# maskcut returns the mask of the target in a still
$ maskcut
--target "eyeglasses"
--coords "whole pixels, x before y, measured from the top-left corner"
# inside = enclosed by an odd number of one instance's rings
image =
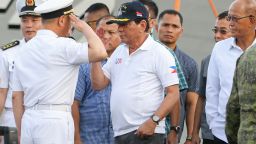
[[[119,33],[117,32],[119,31],[107,30],[103,30],[103,34],[108,34],[112,36]]]
[[[153,20],[157,18],[149,17],[148,20]]]
[[[217,28],[213,28],[212,30],[215,34],[219,32],[224,35],[228,33],[230,31],[223,29]]]
[[[252,15],[250,15],[242,17],[238,17],[230,15],[229,14],[226,18],[227,21],[230,21],[237,22],[242,19],[247,18],[255,17]]]
[[[97,20],[92,20],[94,21],[87,21],[86,23],[91,26],[91,25],[96,24]]]

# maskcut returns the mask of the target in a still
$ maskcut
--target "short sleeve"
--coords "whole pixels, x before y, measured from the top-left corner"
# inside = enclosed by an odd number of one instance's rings
[[[73,64],[77,64],[77,65],[85,63],[87,63],[89,62],[88,51],[88,44],[87,42],[83,43],[78,43],[72,39],[65,38],[65,42],[63,39],[63,43],[67,46],[65,46],[65,55],[68,62],[68,63]]]
[[[192,63],[191,64],[189,70],[190,68],[189,72],[189,75],[187,83],[188,83],[188,91],[193,92],[198,92],[199,88],[199,84],[198,73],[198,68],[197,64],[194,60],[190,62]]]
[[[17,70],[17,68],[14,64],[14,68],[12,78],[11,76],[12,82],[12,86],[11,86],[13,91],[24,91],[19,78]]]
[[[90,77],[88,70],[89,66],[86,64],[83,65],[81,65],[79,69],[79,72],[77,84],[75,92],[75,100],[77,100],[81,102],[82,101],[84,96],[85,96],[85,94],[88,89],[87,90],[88,80],[87,81],[88,77]]]
[[[0,88],[8,88],[9,80],[9,69],[8,60],[6,56],[2,55],[0,57]]]
[[[203,74],[204,74],[205,68],[206,68],[205,65],[205,60],[202,60],[201,63],[201,67],[199,77],[199,92],[198,90],[199,96],[201,96],[205,98],[206,84],[206,79]]]
[[[159,78],[161,82],[163,87],[167,87],[172,85],[179,84],[179,81],[177,73],[177,68],[176,66],[174,57],[165,49],[163,49],[160,53],[156,55],[156,62],[155,67],[156,65],[156,71]]]

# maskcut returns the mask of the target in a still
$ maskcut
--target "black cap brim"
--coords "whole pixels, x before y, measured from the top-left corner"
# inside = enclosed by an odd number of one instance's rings
[[[107,22],[106,24],[110,25],[108,24],[115,24],[113,23],[118,24],[125,24],[131,21],[131,19],[125,18],[115,18],[117,19],[112,19]]]

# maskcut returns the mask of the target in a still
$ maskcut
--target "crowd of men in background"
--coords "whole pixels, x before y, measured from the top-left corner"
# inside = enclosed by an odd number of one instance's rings
[[[0,126],[17,127],[18,137],[21,144],[44,144],[48,143],[61,144],[84,144],[175,144],[180,143],[185,121],[187,129],[185,144],[252,144],[256,142],[256,119],[255,74],[256,76],[254,65],[256,61],[255,55],[256,0],[234,0],[228,9],[217,16],[213,29],[215,45],[211,53],[202,60],[200,73],[194,59],[183,51],[177,44],[183,32],[183,17],[181,13],[173,9],[169,9],[159,12],[157,5],[153,0],[135,0],[123,3],[120,7],[116,16],[112,15],[107,6],[102,3],[95,3],[88,7],[80,20],[73,13],[72,0],[17,0],[16,6],[21,20],[21,29],[24,39],[10,43],[1,47],[0,56],[0,109],[1,113]],[[82,33],[86,41],[81,43],[71,38],[73,28]],[[201,137],[199,133],[201,127]]]

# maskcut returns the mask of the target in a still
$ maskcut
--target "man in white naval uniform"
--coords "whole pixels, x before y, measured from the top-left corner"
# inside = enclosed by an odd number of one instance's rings
[[[41,19],[40,14],[38,14],[34,12],[34,8],[38,5],[42,3],[42,0],[17,0],[16,4],[16,8],[19,14],[20,19],[21,23],[20,22],[22,34],[24,38],[21,40],[14,41],[5,45],[1,47],[1,50],[3,50],[2,55],[0,62],[1,75],[0,76],[1,80],[0,81],[0,111],[1,115],[0,122],[0,126],[16,127],[12,107],[12,90],[11,86],[12,82],[11,80],[14,64],[14,60],[18,53],[18,52],[22,45],[28,41],[36,35],[37,30],[41,28],[42,24],[41,23]]]
[[[43,28],[37,32],[36,36],[23,46],[23,50],[16,59],[14,68],[13,79],[14,83],[13,88],[13,105],[16,124],[21,144],[74,144],[74,125],[71,113],[71,108],[74,98],[74,94],[78,76],[79,66],[80,64],[84,63],[100,61],[106,58],[107,54],[103,44],[100,39],[88,25],[74,15],[72,6],[73,0],[48,0],[35,8],[35,12],[40,13],[42,18],[42,24]],[[71,24],[84,35],[87,40],[85,43],[78,43],[74,40],[69,38],[71,30]]]

